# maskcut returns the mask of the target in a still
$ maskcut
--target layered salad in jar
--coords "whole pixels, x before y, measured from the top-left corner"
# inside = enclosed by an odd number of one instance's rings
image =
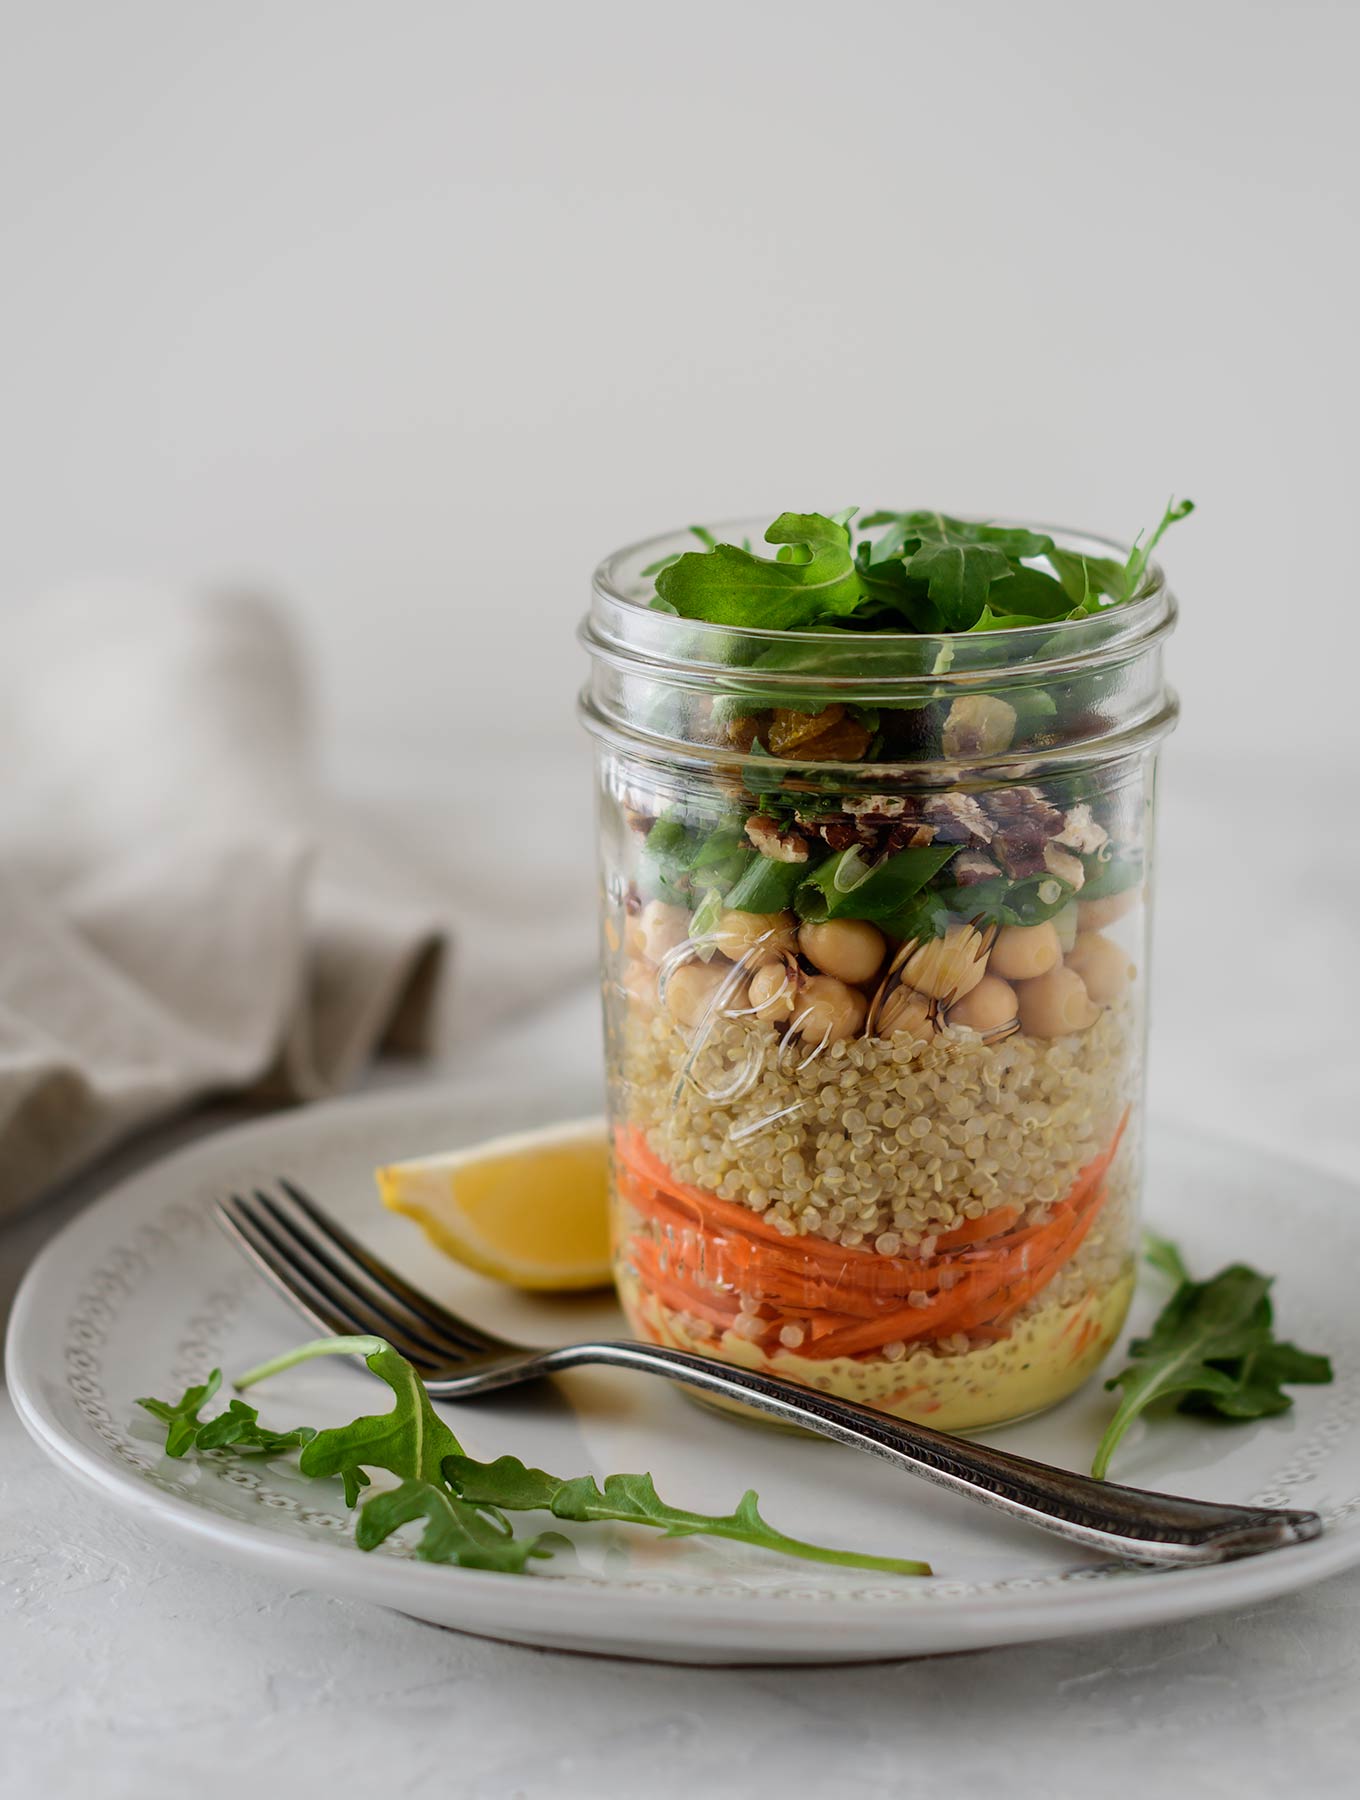
[[[710,537],[641,571],[652,631],[673,629],[682,680],[651,679],[628,732],[602,730],[606,1017],[611,1090],[616,1281],[632,1327],[651,1341],[718,1356],[951,1430],[1027,1415],[1073,1390],[1104,1356],[1121,1327],[1131,1294],[1138,1206],[1151,775],[1155,741],[1174,713],[1160,685],[1160,637],[1170,620],[1164,588],[1143,544],[1124,557],[1073,547],[1047,532],[905,512],[870,516],[783,515],[766,532],[776,556]],[[715,656],[713,626],[737,647]]]

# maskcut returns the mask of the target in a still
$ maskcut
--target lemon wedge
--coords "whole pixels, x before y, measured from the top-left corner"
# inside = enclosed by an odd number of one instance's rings
[[[520,1289],[542,1291],[577,1290],[607,1285],[611,1279],[607,1186],[607,1140],[604,1120],[599,1117],[491,1140],[468,1149],[395,1163],[376,1170],[383,1205],[414,1220],[436,1247],[466,1267]]]

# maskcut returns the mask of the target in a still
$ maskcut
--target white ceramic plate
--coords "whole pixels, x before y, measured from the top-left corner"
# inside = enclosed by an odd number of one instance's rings
[[[752,1485],[773,1523],[803,1538],[930,1560],[934,1579],[891,1579],[775,1558],[731,1543],[660,1539],[642,1530],[570,1527],[577,1549],[518,1577],[418,1563],[402,1543],[369,1555],[357,1551],[337,1484],[303,1481],[286,1462],[167,1461],[135,1396],[176,1394],[218,1364],[229,1374],[310,1334],[249,1269],[204,1214],[213,1193],[284,1171],[299,1180],[396,1264],[451,1305],[530,1342],[621,1328],[608,1300],[527,1300],[457,1270],[426,1248],[412,1225],[377,1206],[373,1166],[539,1121],[495,1095],[422,1090],[308,1109],[226,1133],[145,1171],[78,1217],[31,1268],[14,1309],[7,1354],[15,1404],[38,1442],[100,1497],[221,1556],[273,1571],[280,1580],[370,1600],[448,1627],[548,1647],[697,1662],[850,1662],[1117,1629],[1250,1604],[1360,1561],[1360,1339],[1352,1288],[1360,1257],[1360,1194],[1331,1177],[1178,1132],[1153,1134],[1148,1217],[1179,1240],[1200,1270],[1240,1257],[1276,1273],[1281,1328],[1336,1359],[1336,1385],[1301,1391],[1290,1415],[1238,1429],[1176,1416],[1125,1441],[1115,1472],[1124,1480],[1227,1501],[1315,1507],[1328,1521],[1318,1542],[1204,1571],[1145,1573],[1118,1569],[844,1449],[753,1427],[704,1412],[666,1383],[615,1372],[579,1372],[555,1385],[445,1410],[472,1455],[510,1453],[563,1474],[651,1469],[663,1496],[700,1510],[725,1511]],[[373,1406],[377,1392],[362,1369],[323,1361],[293,1370],[256,1394],[266,1423],[337,1423]],[[1110,1403],[1097,1380],[1056,1411],[1006,1431],[1006,1446],[1075,1468],[1087,1464]],[[1155,1278],[1144,1285],[1134,1325],[1144,1324],[1159,1299]]]

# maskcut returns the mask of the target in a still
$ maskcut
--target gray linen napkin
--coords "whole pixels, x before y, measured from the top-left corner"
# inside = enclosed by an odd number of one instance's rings
[[[446,912],[436,892],[376,833],[326,802],[309,763],[306,696],[296,644],[278,611],[247,595],[186,595],[103,584],[59,594],[2,625],[0,667],[0,1213],[17,1208],[130,1132],[207,1095],[235,1091],[266,1101],[316,1098],[346,1084],[378,1045],[423,1049],[446,941]]]

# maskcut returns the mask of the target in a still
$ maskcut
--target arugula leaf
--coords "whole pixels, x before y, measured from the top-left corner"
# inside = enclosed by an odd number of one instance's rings
[[[686,879],[694,857],[698,840],[681,819],[664,815],[655,821],[643,842],[642,851],[643,869],[650,883],[664,899],[683,902],[687,898],[688,884]]]
[[[356,1523],[356,1541],[360,1550],[369,1551],[384,1543],[396,1530],[422,1517],[426,1526],[414,1550],[419,1560],[512,1573],[522,1573],[529,1559],[552,1554],[536,1539],[516,1539],[508,1529],[495,1526],[477,1505],[468,1503],[441,1483],[408,1479],[396,1488],[370,1497],[360,1509]]]
[[[300,1426],[280,1432],[259,1425],[257,1410],[238,1399],[232,1399],[224,1412],[200,1427],[196,1447],[200,1451],[230,1448],[242,1453],[277,1454],[306,1445],[316,1434],[312,1427]]]
[[[214,1420],[201,1422],[198,1413],[221,1385],[219,1369],[175,1403],[146,1398],[137,1403],[166,1425],[168,1453],[181,1457],[191,1448],[243,1451],[300,1447],[299,1472],[315,1478],[341,1474],[351,1508],[369,1482],[365,1467],[382,1468],[400,1477],[399,1486],[369,1496],[357,1512],[355,1537],[359,1549],[371,1551],[409,1523],[425,1521],[414,1553],[421,1560],[522,1574],[531,1559],[550,1556],[560,1533],[517,1539],[502,1510],[545,1510],[574,1521],[616,1520],[651,1526],[676,1537],[700,1533],[727,1537],[797,1557],[890,1573],[930,1574],[928,1564],[825,1548],[785,1536],[760,1517],[755,1492],[746,1493],[733,1514],[712,1516],[672,1509],[658,1498],[650,1474],[609,1476],[602,1489],[591,1476],[568,1480],[531,1469],[512,1456],[485,1465],[463,1455],[458,1440],[434,1412],[424,1386],[412,1365],[380,1337],[354,1336],[314,1340],[248,1371],[235,1385],[244,1388],[314,1357],[358,1354],[392,1389],[397,1399],[392,1411],[319,1433],[306,1426],[281,1434],[258,1426],[255,1410],[236,1400]]]
[[[645,579],[652,578],[676,562],[683,553],[676,551],[649,565],[640,571],[640,578]],[[703,526],[690,526],[689,531],[707,549],[714,548],[717,541],[712,532]]]
[[[805,560],[765,559],[735,545],[718,544],[706,553],[687,552],[656,576],[657,594],[682,617],[753,629],[799,629],[825,617],[853,614],[864,598],[845,524],[819,514],[784,513],[765,532],[765,542],[805,550]]]
[[[979,619],[993,584],[1015,580],[1011,559],[1040,554],[1051,540],[1030,531],[950,518],[940,513],[920,511],[896,515],[877,512],[864,521],[866,529],[885,523],[888,529],[869,551],[868,568],[880,572],[884,563],[899,562],[903,577],[924,584],[941,631],[967,630]]]
[[[1178,1278],[1178,1285],[1147,1336],[1130,1343],[1131,1364],[1106,1382],[1124,1393],[1098,1447],[1091,1473],[1104,1477],[1112,1453],[1134,1420],[1155,1402],[1176,1396],[1179,1411],[1212,1413],[1234,1421],[1278,1414],[1293,1404],[1283,1384],[1331,1382],[1330,1360],[1275,1340],[1269,1290],[1273,1281],[1245,1265],[1233,1264],[1200,1284],[1186,1277],[1179,1252],[1165,1240],[1155,1240],[1152,1256],[1158,1267]]]
[[[1044,554],[1069,599],[1076,604],[1072,616],[1097,609],[1101,597],[1123,598],[1125,567],[1115,559],[1089,556],[1053,545]]]
[[[915,895],[898,911],[878,921],[880,928],[892,938],[904,942],[909,939],[918,939],[923,942],[945,935],[952,920],[950,909],[940,891],[930,886]]]
[[[995,547],[1008,558],[1016,560],[1046,555],[1053,545],[1050,535],[1027,528],[999,525],[988,522],[952,518],[935,511],[921,510],[899,513],[881,509],[866,516],[859,522],[866,531],[888,526],[884,536],[872,546],[871,561],[876,562],[894,560],[911,550],[912,545],[933,541],[943,543],[976,544]]]
[[[745,834],[743,820],[729,819],[719,824],[702,840],[694,854],[690,866],[693,888],[715,888],[724,893],[742,875],[755,852]]]
[[[1125,562],[1062,548],[1045,531],[954,518],[935,511],[873,511],[860,524],[880,537],[861,539],[852,554],[848,525],[855,509],[833,516],[783,513],[767,530],[766,541],[780,546],[774,559],[755,557],[748,545],[719,544],[698,531],[707,551],[683,553],[653,566],[659,608],[682,616],[743,628],[833,631],[849,644],[794,648],[793,667],[826,674],[844,650],[855,660],[854,640],[873,633],[906,631],[929,635],[1006,630],[1085,617],[1137,595],[1152,551],[1170,525],[1194,510],[1190,501],[1170,504],[1148,541],[1138,539]],[[803,704],[784,690],[766,692],[742,682],[738,705]],[[806,698],[811,711],[824,704],[814,692]],[[783,667],[777,655],[768,666]]]
[[[246,1373],[235,1384],[239,1390],[303,1361],[321,1355],[358,1355],[393,1390],[397,1402],[388,1413],[361,1416],[347,1425],[318,1432],[304,1447],[298,1464],[303,1475],[321,1477],[339,1474],[345,1481],[347,1504],[355,1505],[358,1488],[368,1484],[365,1467],[382,1468],[404,1479],[439,1483],[443,1458],[461,1453],[461,1444],[435,1412],[415,1368],[381,1337],[355,1336],[316,1340]]]
[[[760,1515],[755,1490],[748,1490],[730,1515],[706,1515],[675,1508],[659,1499],[650,1473],[609,1475],[601,1488],[593,1477],[561,1478],[527,1466],[513,1456],[504,1456],[487,1465],[462,1456],[449,1459],[445,1469],[451,1484],[465,1500],[513,1511],[544,1510],[563,1520],[582,1522],[611,1520],[652,1527],[670,1536],[708,1535],[727,1538],[808,1560],[905,1575],[930,1574],[927,1563],[834,1550],[792,1538],[772,1528]]]
[[[744,875],[757,855],[744,834],[744,817],[732,815],[704,834],[672,814],[658,819],[649,830],[642,846],[643,885],[669,901],[692,907],[708,892],[724,896]]]
[[[1144,1234],[1143,1255],[1148,1263],[1177,1284],[1190,1282],[1192,1279],[1178,1247],[1173,1241],[1147,1230]]]
[[[784,863],[759,854],[726,896],[725,905],[730,910],[762,914],[783,911],[791,905],[796,890],[807,877],[808,863]]]
[[[135,1402],[168,1427],[165,1448],[168,1456],[179,1460],[196,1444],[201,1424],[198,1416],[201,1409],[217,1392],[221,1383],[221,1370],[214,1368],[204,1383],[189,1387],[178,1402],[168,1402],[149,1397],[138,1398]]]
[[[1325,1356],[1300,1350],[1291,1343],[1271,1342],[1243,1357],[1239,1367],[1233,1371],[1234,1386],[1226,1393],[1188,1392],[1181,1400],[1177,1410],[1189,1413],[1213,1414],[1231,1420],[1246,1421],[1265,1416],[1274,1416],[1289,1410],[1294,1400],[1283,1391],[1283,1384],[1328,1384],[1333,1379],[1330,1361]]]
[[[1194,510],[1194,503],[1188,499],[1177,503],[1173,497],[1168,503],[1161,520],[1144,544],[1141,535],[1135,542],[1124,568],[1122,598],[1129,599],[1137,594],[1152,553],[1171,525],[1190,515]]]
[[[1050,874],[1046,874],[1014,880],[1002,876],[966,886],[940,889],[939,900],[951,911],[969,919],[980,918],[988,924],[1031,926],[1051,919],[1064,909],[1077,893],[1072,885]]]
[[[237,1399],[231,1400],[224,1412],[205,1422],[198,1418],[202,1407],[218,1392],[221,1382],[221,1369],[214,1369],[203,1384],[190,1387],[177,1403],[142,1397],[135,1402],[167,1426],[166,1454],[175,1459],[182,1458],[190,1448],[205,1451],[230,1447],[240,1453],[274,1454],[305,1445],[315,1433],[304,1425],[282,1433],[259,1426],[257,1410]]]
[[[969,630],[973,633],[1019,629],[1069,617],[1071,613],[1071,598],[1061,582],[1039,570],[1021,566],[1015,570],[1000,595],[1006,610],[998,613],[988,601]]]
[[[834,918],[885,920],[899,913],[907,901],[921,890],[955,854],[957,846],[933,846],[908,849],[890,855],[875,865],[865,864],[861,852],[854,846],[830,857],[802,881],[794,900],[800,916],[815,923]]]

